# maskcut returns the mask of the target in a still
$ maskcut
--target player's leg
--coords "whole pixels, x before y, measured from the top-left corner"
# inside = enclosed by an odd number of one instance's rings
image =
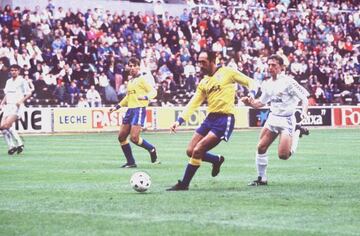
[[[257,147],[257,151],[255,161],[258,175],[258,179],[248,184],[251,186],[263,185],[267,185],[267,180],[266,171],[268,163],[268,157],[267,150],[268,148],[273,142],[276,138],[278,134],[277,133],[272,131],[266,127],[264,127],[261,131],[259,141]]]
[[[23,141],[22,140],[15,128],[13,127],[13,123],[17,120],[19,119],[19,115],[11,115],[11,121],[12,123],[9,128],[9,132],[10,132],[12,136],[16,146],[16,150],[19,155],[22,151],[23,151],[24,147]],[[19,110],[18,111],[19,113]]]
[[[192,156],[192,154],[195,147],[204,137],[205,136],[196,132],[195,132],[189,144],[188,145],[186,152],[187,155],[190,159]],[[202,161],[207,162],[208,162],[214,165],[214,164],[219,163],[222,158],[222,163],[224,160],[224,158],[223,157],[219,155],[215,155],[208,152],[206,152],[202,160]]]
[[[219,140],[223,140],[227,142],[229,140],[233,130],[234,129],[235,121],[234,115],[220,115],[212,114],[214,115],[209,115],[212,121],[210,124],[211,124],[211,130],[210,132],[217,136]],[[207,160],[207,161],[212,163],[213,165],[211,174],[214,178],[215,177],[219,174],[221,166],[225,160],[224,156],[220,155],[215,155],[208,152],[206,152],[203,160]]]
[[[301,111],[297,110],[295,113],[292,121],[295,122],[292,124],[294,124],[293,128],[295,131],[293,135],[293,142],[294,144],[294,139],[296,136],[300,138],[302,138],[303,135],[308,135],[310,134],[309,130],[305,127],[301,125],[301,120],[302,122],[301,115]],[[296,151],[296,148],[295,149]]]
[[[211,150],[214,147],[221,141],[214,133],[210,132],[198,142],[197,143],[193,149],[193,151],[190,159],[185,171],[182,181],[180,181],[174,186],[166,190],[172,191],[183,190],[188,190],[188,187],[191,181],[197,170],[200,166],[203,159],[207,151]],[[191,140],[190,144],[195,142],[195,140],[199,140],[200,139],[199,135],[195,135],[193,136],[194,140]]]
[[[157,158],[156,148],[146,140],[141,137],[140,134],[145,123],[146,114],[146,110],[144,106],[140,108],[136,108],[133,118],[131,122],[132,126],[130,133],[130,140],[136,145],[145,149],[149,152],[152,164],[156,162]]]
[[[296,125],[295,131],[292,138],[291,155],[295,154],[296,151],[298,146],[299,139],[304,135],[309,135],[309,130],[305,127],[300,126],[302,125]]]
[[[19,135],[15,128],[10,126],[9,131],[11,134],[15,142],[16,147],[17,151],[17,154],[20,154],[24,149],[24,145],[22,139]]]
[[[280,159],[285,160],[289,159],[290,156],[296,151],[298,144],[299,138],[301,134],[301,133],[300,129],[295,129],[296,124],[296,120],[295,116],[290,117],[286,118],[286,122],[284,122],[284,127],[281,131],[280,139],[278,149],[278,154]]]
[[[0,127],[0,131],[1,129],[4,136],[4,138],[8,146],[8,154],[10,155],[14,154],[17,150],[16,146],[13,139],[15,139],[10,131],[10,129],[15,121],[17,120],[17,116],[15,115],[5,115],[4,113],[4,117],[5,116],[1,122]]]
[[[204,137],[204,135],[200,134],[196,132],[195,132],[192,137],[188,145],[186,152],[187,156],[190,158],[192,157],[193,151],[197,143],[199,143]]]
[[[123,152],[127,161],[127,162],[121,167],[126,168],[136,167],[135,160],[133,156],[130,144],[128,140],[127,139],[128,135],[130,134],[131,126],[130,124],[122,124],[118,135],[118,139],[121,146]]]
[[[281,160],[285,160],[289,159],[290,155],[291,155],[292,137],[290,133],[288,132],[281,132],[280,137],[278,148],[278,155]]]
[[[214,133],[219,133],[218,136],[221,140],[221,138],[225,132],[226,128],[220,129],[216,129],[212,128],[212,123],[208,121],[210,120],[207,118],[196,131],[193,136],[189,144],[186,152],[188,157],[191,158],[195,147],[209,132],[210,130],[214,129]],[[211,163],[213,166],[212,171],[212,175],[213,177],[217,176],[220,171],[220,167],[224,161],[224,157],[220,155],[216,155],[209,152],[206,152],[204,156],[203,157],[202,161]],[[230,135],[231,133],[228,132]]]
[[[151,158],[151,162],[154,163],[155,163],[157,159],[156,148],[151,144],[141,137],[140,134],[142,130],[142,126],[136,125],[132,125],[132,127],[130,133],[130,140],[136,145],[145,149],[149,152]]]

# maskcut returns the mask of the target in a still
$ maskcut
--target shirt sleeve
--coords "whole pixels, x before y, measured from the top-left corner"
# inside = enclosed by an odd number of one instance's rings
[[[127,107],[128,105],[128,95],[126,95],[118,104],[122,107]]]
[[[155,98],[157,96],[157,92],[153,86],[148,82],[147,82],[145,78],[144,80],[143,78],[142,83],[144,87],[145,91],[147,91],[147,95],[145,96],[147,96],[149,100]]]
[[[233,82],[235,82],[246,87],[250,90],[252,90],[256,91],[258,86],[257,86],[255,81],[249,77],[242,73],[236,70],[232,69],[229,69],[232,71],[233,77],[232,75]]]
[[[269,101],[271,97],[268,92],[266,88],[266,84],[264,82],[261,87],[261,92],[262,92],[260,97],[259,100],[262,104],[266,105]]]
[[[32,94],[32,91],[28,82],[24,79],[22,85],[23,89],[23,93],[26,97],[27,96]]]
[[[8,83],[7,80],[4,88],[4,93],[6,94],[8,91]]]
[[[184,110],[180,116],[183,120],[187,121],[189,118],[198,107],[204,102],[205,98],[205,94],[202,88],[200,83],[197,88],[195,93],[189,102],[186,106]]]
[[[309,96],[309,92],[302,86],[296,81],[293,79],[291,79],[291,81],[289,85],[289,89],[290,93],[296,96],[303,102],[308,102],[308,101],[307,97]]]

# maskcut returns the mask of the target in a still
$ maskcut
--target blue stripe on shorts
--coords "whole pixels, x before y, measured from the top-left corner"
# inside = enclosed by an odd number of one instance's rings
[[[205,136],[210,132],[214,133],[219,139],[223,140],[228,141],[231,135],[234,128],[235,120],[234,115],[230,114],[210,113],[196,131],[199,135]]]
[[[146,114],[146,108],[144,107],[139,107],[137,108],[128,108],[128,109],[124,117],[123,118],[122,124],[128,124],[133,125],[144,126],[145,122]]]

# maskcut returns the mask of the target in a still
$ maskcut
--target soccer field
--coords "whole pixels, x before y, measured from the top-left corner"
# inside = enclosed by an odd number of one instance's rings
[[[256,178],[254,156],[259,130],[241,131],[235,132],[228,143],[222,143],[212,152],[223,154],[226,159],[218,178],[211,177],[211,164],[203,163],[193,180],[189,191],[181,192],[165,192],[166,188],[173,185],[182,177],[187,160],[184,152],[193,133],[179,133],[172,135],[165,133],[144,133],[143,138],[156,145],[162,165],[152,165],[146,151],[132,145],[133,151],[138,165],[138,169],[123,169],[119,168],[125,161],[117,140],[117,133],[39,136],[25,136],[25,153],[11,157],[6,154],[5,144],[2,144],[0,160],[0,235],[360,235],[360,140],[359,129],[312,129],[310,136],[301,139],[297,155],[287,161],[278,160],[276,145],[271,146],[268,173],[269,185],[260,187],[247,187],[247,182]],[[129,181],[131,174],[138,170],[148,171],[152,178],[152,185],[149,191],[143,194],[137,193],[130,188]]]

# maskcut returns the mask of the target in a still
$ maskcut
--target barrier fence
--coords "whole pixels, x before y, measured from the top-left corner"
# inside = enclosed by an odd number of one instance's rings
[[[126,111],[126,107],[110,114],[108,108],[27,108],[22,119],[18,120],[14,125],[17,130],[21,133],[51,133],[74,132],[95,132],[114,131],[118,130],[122,122],[122,118]],[[340,127],[360,127],[360,106],[341,106],[325,107],[309,107],[308,118],[302,121],[302,125],[309,126]],[[183,111],[184,107],[149,107],[147,110],[147,115],[145,127],[149,130],[167,130]],[[259,127],[263,126],[270,111],[266,108],[257,110],[246,107],[237,107],[235,111],[235,128],[240,129],[240,128]],[[183,130],[197,128],[205,118],[207,114],[206,107],[196,110],[187,123],[178,128]],[[2,113],[0,119],[2,119]]]

